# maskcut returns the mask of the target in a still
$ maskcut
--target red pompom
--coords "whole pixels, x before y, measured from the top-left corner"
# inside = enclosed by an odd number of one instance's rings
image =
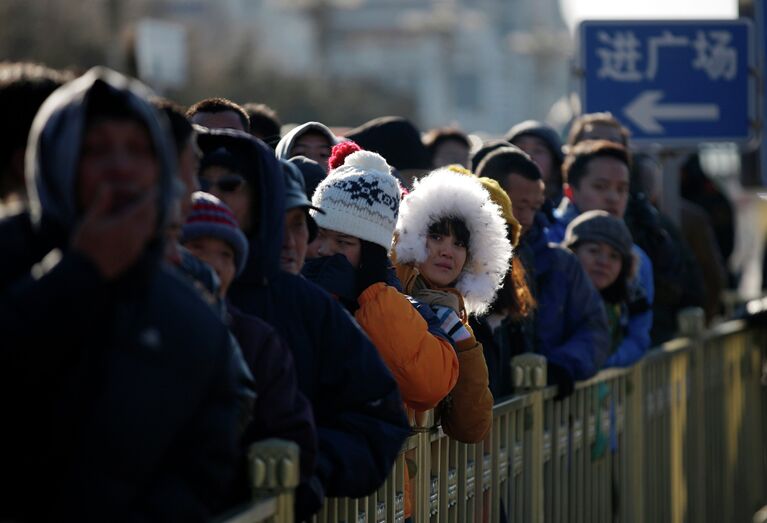
[[[349,140],[336,144],[332,149],[331,154],[328,160],[328,165],[330,170],[335,169],[343,165],[347,156],[355,152],[363,150],[358,144],[353,141]]]

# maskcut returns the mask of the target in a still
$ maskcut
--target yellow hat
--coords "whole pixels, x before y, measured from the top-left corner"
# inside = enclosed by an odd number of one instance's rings
[[[498,182],[492,179],[484,177],[478,177],[479,180],[490,195],[493,202],[500,207],[502,216],[509,227],[511,232],[510,240],[513,247],[517,247],[521,231],[521,226],[514,216],[512,210],[512,203],[506,191],[500,186]],[[466,175],[475,176],[471,171],[457,164],[453,164],[446,167],[455,172]]]

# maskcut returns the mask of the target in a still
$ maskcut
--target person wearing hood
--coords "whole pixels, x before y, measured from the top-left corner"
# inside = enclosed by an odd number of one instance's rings
[[[324,215],[323,210],[316,206],[307,198],[303,175],[293,162],[285,160],[279,160],[285,176],[285,223],[282,249],[280,255],[280,268],[284,271],[293,274],[300,274],[306,257],[308,245],[318,236],[318,225],[309,210]]]
[[[312,204],[323,211],[311,210],[319,227],[319,234],[311,249],[319,256],[308,261],[303,274],[338,298],[344,304],[371,339],[396,380],[410,419],[415,420],[417,414],[435,408],[455,386],[458,378],[459,362],[448,334],[432,327],[391,279],[389,253],[401,197],[398,181],[390,172],[391,168],[380,155],[367,151],[357,151],[346,157],[343,164],[332,170],[315,192]],[[411,514],[411,496],[406,475],[405,486],[405,517]],[[453,325],[461,322],[453,312],[447,319]]]
[[[420,132],[412,122],[402,117],[388,116],[373,119],[358,127],[347,132],[344,137],[357,143],[362,149],[375,152],[381,155],[389,165],[396,169],[395,175],[399,178],[406,190],[410,190],[415,180],[428,173],[431,168],[431,158],[421,138]]]
[[[564,159],[563,145],[559,135],[553,128],[541,122],[533,120],[527,120],[512,127],[505,136],[505,140],[525,151],[538,166],[541,172],[545,186],[545,195],[552,203],[555,208],[560,204],[563,194],[562,163]]]
[[[248,219],[239,223],[249,242],[248,260],[242,273],[233,282],[228,295],[230,301],[244,312],[260,318],[273,326],[292,350],[300,390],[311,402],[318,433],[319,449],[313,478],[296,492],[298,496],[315,497],[318,509],[324,495],[358,497],[370,494],[385,481],[409,431],[396,383],[370,341],[340,304],[319,287],[302,277],[280,270],[280,256],[285,215],[285,177],[278,160],[267,146],[248,134],[226,129],[212,129],[198,134],[198,143],[203,153],[201,165],[206,166],[211,156],[233,157],[232,166],[242,166],[242,181],[232,184],[227,183],[232,173],[225,170],[201,171],[201,184],[229,205],[240,221],[233,204],[240,205],[243,198],[248,204],[240,210]]]
[[[469,315],[481,315],[486,312],[509,269],[512,251],[500,210],[477,179],[444,168],[436,170],[417,182],[402,204],[396,228],[394,248],[397,272],[405,292],[417,299],[430,305],[443,322],[443,328],[454,340],[459,361],[459,376],[457,384],[440,407],[441,424],[446,434],[460,441],[472,443],[483,440],[491,428],[493,399],[489,389],[488,372],[481,345],[477,342],[469,325]]]
[[[87,521],[120,520],[208,520],[218,509],[223,495],[222,488],[233,476],[239,456],[238,439],[252,403],[251,377],[239,353],[232,350],[227,329],[197,294],[163,263],[163,245],[170,203],[173,199],[174,155],[163,120],[147,101],[149,92],[138,83],[104,68],[96,68],[56,91],[43,105],[33,124],[27,155],[27,186],[32,224],[56,223],[60,235],[41,267],[42,278],[18,281],[8,293],[26,296],[59,271],[80,274],[96,271],[95,289],[69,294],[67,307],[88,314],[88,329],[82,329],[82,320],[65,326],[46,309],[60,302],[55,292],[34,311],[38,318],[51,321],[26,335],[27,351],[19,351],[11,366],[3,365],[3,374],[15,371],[9,383],[26,393],[14,396],[17,405],[3,414],[16,414],[25,407],[35,412],[10,422],[2,438],[24,435],[8,460],[3,459],[4,472],[15,480],[12,489],[3,488],[2,515],[28,521],[55,519]],[[107,252],[109,242],[90,254],[77,251],[87,220],[120,221],[127,215],[134,230],[148,222],[153,225],[137,256],[128,256],[127,266],[105,261],[126,252]],[[45,487],[49,503],[38,503],[40,470],[58,470]],[[31,347],[55,347],[57,351],[42,359]],[[16,318],[30,312],[22,301],[13,312]],[[128,236],[114,240],[134,243]],[[97,296],[97,308],[89,302]]]
[[[281,138],[276,148],[275,153],[278,159],[288,160],[296,156],[304,156],[318,163],[325,173],[328,169],[327,163],[333,146],[338,142],[337,138],[327,126],[318,122],[311,121],[298,126],[293,129]]]
[[[550,385],[558,385],[558,398],[564,398],[573,391],[574,381],[591,378],[601,367],[608,355],[609,343],[607,320],[602,300],[573,254],[561,247],[550,245],[546,237],[546,228],[549,223],[547,216],[540,210],[545,201],[544,186],[539,168],[525,152],[513,145],[495,150],[484,158],[477,171],[478,175],[496,180],[507,193],[512,203],[513,214],[522,226],[522,233],[518,250],[530,279],[537,306],[533,323],[535,351],[547,358],[547,380]]]
[[[288,161],[298,168],[303,177],[305,194],[310,201],[317,187],[325,177],[327,173],[317,162],[304,156],[294,156]]]
[[[300,446],[300,481],[308,481],[313,473],[317,451],[316,431],[309,402],[298,389],[295,368],[290,351],[271,326],[256,317],[245,314],[227,302],[225,314],[228,326],[238,342],[247,364],[255,379],[256,400],[254,404],[253,417],[243,436],[243,454],[247,453],[247,446],[256,441],[277,438],[293,441]],[[202,192],[195,192],[192,199],[192,209],[183,227],[181,240],[190,252],[215,270],[221,283],[218,296],[223,300],[233,280],[244,268],[248,253],[248,242],[228,207],[215,196]],[[243,455],[242,469],[232,490],[232,505],[247,502],[249,493],[245,467],[246,461]],[[306,515],[307,509],[302,505],[303,499],[296,498],[295,513],[300,516]]]

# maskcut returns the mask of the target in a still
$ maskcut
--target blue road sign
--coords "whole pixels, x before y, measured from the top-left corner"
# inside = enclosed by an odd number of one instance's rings
[[[653,21],[585,21],[579,27],[579,65],[582,73],[580,89],[582,112],[610,111],[632,131],[632,142],[655,142],[671,145],[692,145],[704,141],[722,141],[745,142],[754,137],[756,83],[752,73],[755,61],[750,24],[747,20]]]

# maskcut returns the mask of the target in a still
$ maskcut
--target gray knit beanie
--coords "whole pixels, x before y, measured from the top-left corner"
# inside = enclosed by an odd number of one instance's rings
[[[566,248],[572,248],[578,244],[585,242],[596,242],[607,243],[618,251],[624,259],[630,259],[633,246],[633,241],[630,231],[623,220],[615,217],[602,210],[593,210],[581,214],[572,221],[567,227],[563,244]]]

